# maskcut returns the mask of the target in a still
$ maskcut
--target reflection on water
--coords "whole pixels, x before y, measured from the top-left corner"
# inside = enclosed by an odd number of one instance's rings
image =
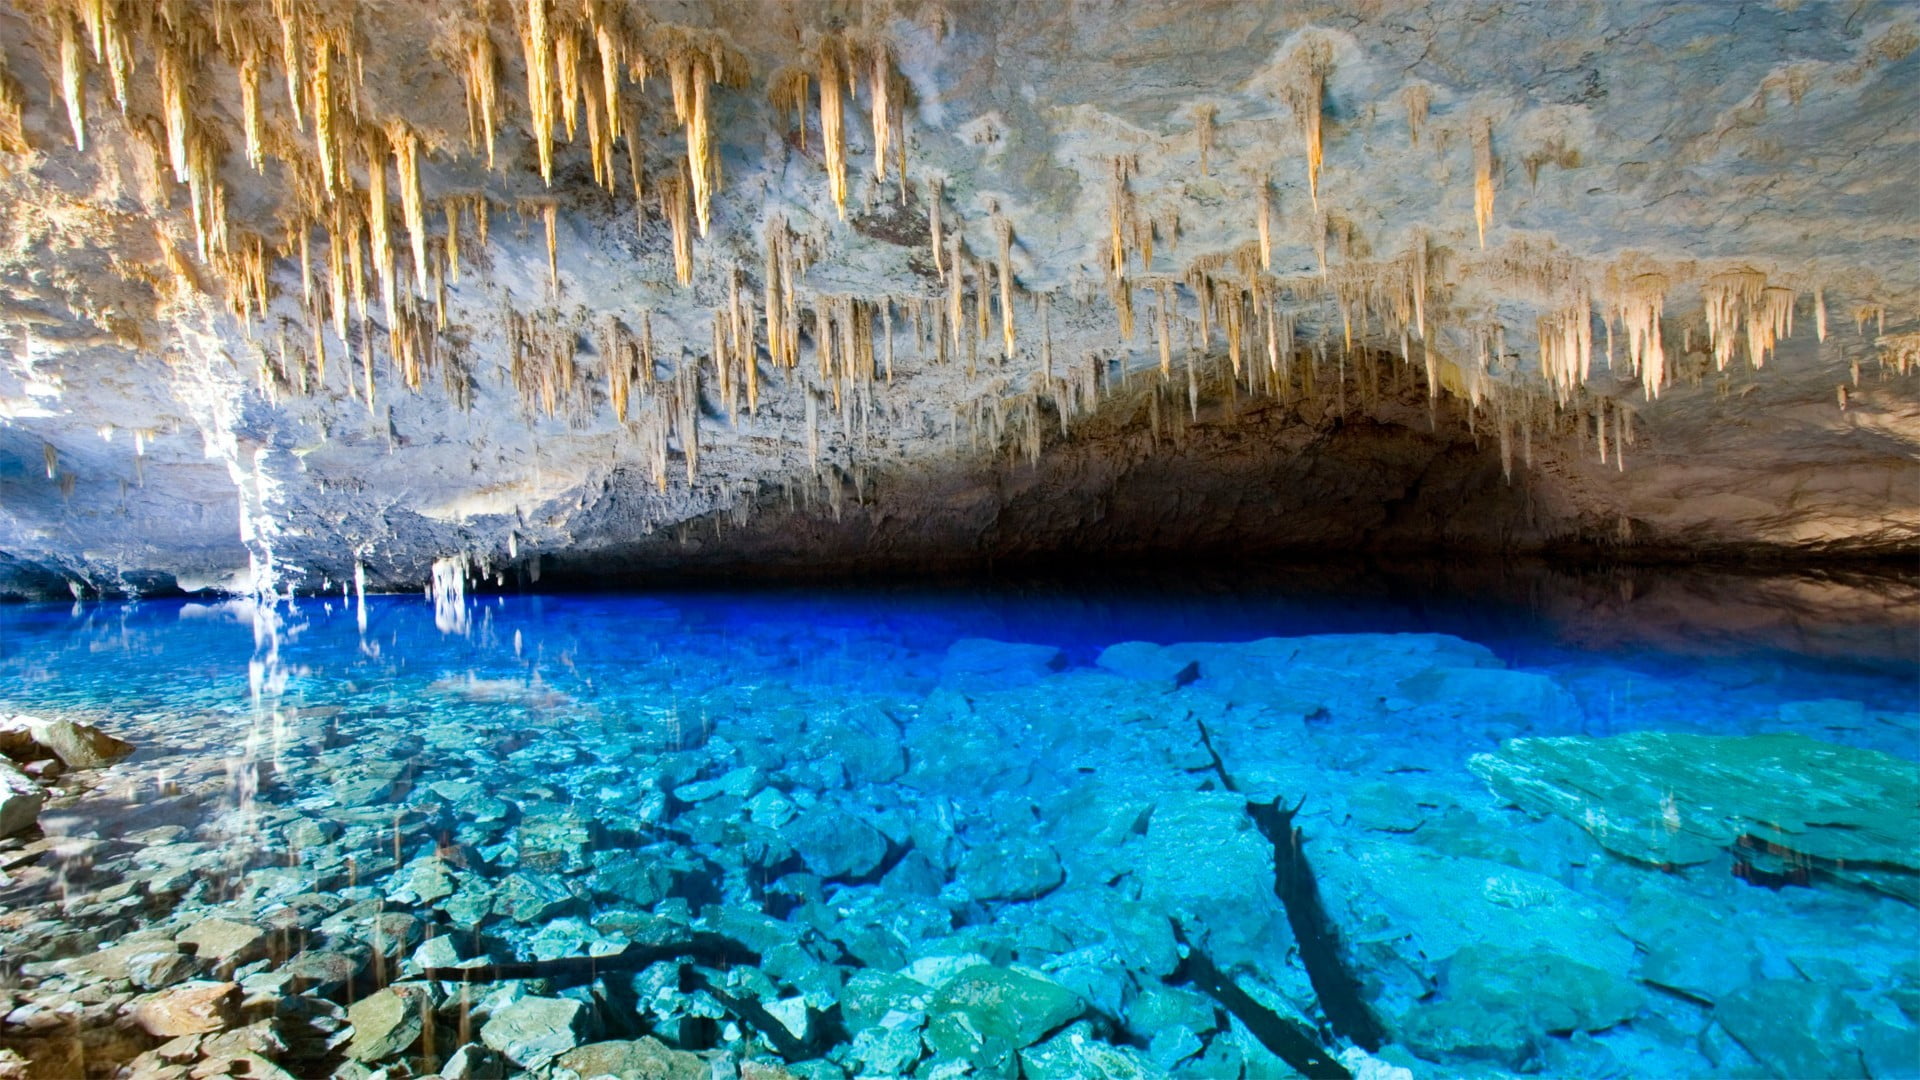
[[[117,765],[50,775],[39,827],[0,842],[1,1045],[52,1075],[134,1061],[151,1075],[394,1072],[701,1075],[751,1059],[804,1076],[1387,1076],[1919,1075],[1920,931],[1920,636],[1912,578],[1609,573],[1455,567],[1386,573],[1317,567],[1227,578],[1025,582],[969,587],[464,597],[455,613],[421,598],[307,599],[266,612],[245,601],[0,607],[0,710],[93,722],[138,748]]]

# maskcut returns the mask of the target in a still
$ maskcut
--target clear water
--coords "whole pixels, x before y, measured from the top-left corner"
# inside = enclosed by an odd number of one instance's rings
[[[256,993],[349,1003],[429,962],[553,960],[718,932],[757,954],[698,990],[676,964],[436,990],[430,1030],[377,1062],[430,1071],[521,996],[569,998],[588,1007],[572,1042],[647,1037],[715,1058],[813,1058],[789,1067],[805,1076],[1287,1076],[1293,1071],[1183,963],[1181,940],[1359,1076],[1920,1075],[1920,923],[1912,898],[1920,836],[1894,837],[1873,877],[1737,843],[1664,869],[1602,847],[1594,817],[1632,821],[1630,796],[1585,791],[1575,814],[1528,813],[1495,791],[1473,761],[1524,738],[1579,737],[1578,753],[1647,731],[1735,737],[1788,733],[1885,756],[1895,779],[1864,809],[1911,821],[1920,772],[1920,670],[1913,613],[1876,586],[1737,581],[1706,588],[1541,578],[1488,590],[1343,580],[1308,588],[1211,583],[469,597],[458,627],[421,597],[303,600],[266,620],[245,603],[0,607],[0,711],[85,718],[137,744],[134,757],[91,775],[41,813],[43,833],[4,842],[0,947],[17,1002],[81,986],[65,957],[221,917],[274,930],[267,956],[215,971]],[[1246,812],[1249,801],[1290,805],[1345,967],[1386,1039],[1368,1055],[1323,1000],[1276,888],[1275,849]],[[274,1052],[295,1075],[327,1075],[346,1049],[340,1016]],[[1769,764],[1768,787],[1868,798],[1811,757]],[[1743,811],[1685,802],[1721,762],[1702,760],[1666,793],[1670,824]],[[327,952],[346,957],[346,979],[275,979],[286,965]],[[495,1050],[549,1071],[570,1060],[511,1042],[500,1024]],[[808,1050],[756,1032],[774,1013],[793,1018]]]

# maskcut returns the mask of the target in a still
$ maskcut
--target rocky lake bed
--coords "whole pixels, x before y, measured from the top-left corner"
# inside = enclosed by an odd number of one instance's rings
[[[1061,645],[855,627],[820,617],[740,622],[634,600],[602,632],[563,603],[538,618],[482,600],[467,636],[439,636],[419,601],[389,600],[363,630],[343,605],[277,616],[252,665],[187,668],[179,635],[252,641],[264,616],[244,604],[167,612],[103,649],[103,623],[37,638],[6,661],[0,734],[0,1076],[589,1078],[1164,1077],[1919,1076],[1920,714],[1889,705],[1888,683],[1835,678],[1817,695],[1755,663],[1649,670],[1599,655],[1520,665],[1464,638],[1434,633],[1312,633],[1230,643]]]

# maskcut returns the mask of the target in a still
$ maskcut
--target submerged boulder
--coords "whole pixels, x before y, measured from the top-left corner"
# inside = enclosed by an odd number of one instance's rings
[[[44,803],[44,792],[31,778],[4,760],[0,760],[0,839],[27,830],[33,826]]]
[[[1499,795],[1532,812],[1562,816],[1583,828],[1606,850],[1639,862],[1663,866],[1704,863],[1733,848],[1747,858],[1766,854],[1920,904],[1920,765],[1880,752],[1831,744],[1795,734],[1715,736],[1647,731],[1606,738],[1572,737],[1510,740],[1496,753],[1475,755],[1469,765]]]
[[[0,719],[0,753],[22,761],[55,756],[67,769],[87,769],[102,768],[133,753],[134,746],[91,725],[63,718],[48,719],[21,714]]]

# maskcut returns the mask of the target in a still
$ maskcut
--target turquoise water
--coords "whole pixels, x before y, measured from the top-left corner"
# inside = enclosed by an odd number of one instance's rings
[[[0,710],[88,719],[139,748],[111,769],[68,775],[35,834],[6,842],[0,935],[10,992],[22,1003],[113,979],[73,963],[96,947],[174,937],[213,918],[262,929],[267,942],[226,962],[204,948],[185,974],[233,981],[293,1035],[259,1053],[294,1075],[438,1069],[469,1041],[507,1070],[589,1075],[756,1060],[805,1076],[1288,1076],[1287,1044],[1320,1052],[1317,1076],[1920,1076],[1920,676],[1912,618],[1856,587],[1826,615],[1805,583],[1735,582],[1698,590],[1549,580],[1482,591],[1333,581],[1314,590],[1217,582],[471,597],[451,616],[420,597],[304,599],[265,615],[246,602],[0,607]],[[377,1045],[354,1036],[372,1014],[340,1011],[387,985],[423,987],[425,1020]],[[552,961],[460,990],[442,967]],[[1278,802],[1301,839],[1277,847],[1257,808]],[[702,933],[726,955],[666,956]],[[610,1042],[627,1058],[581,1057],[574,1045]],[[27,1037],[17,1008],[0,1041]],[[625,957],[591,971],[568,957]]]

